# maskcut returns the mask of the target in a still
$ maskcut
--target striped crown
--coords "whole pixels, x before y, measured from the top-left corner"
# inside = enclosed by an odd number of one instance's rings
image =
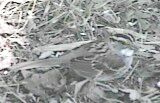
[[[127,48],[135,50],[136,48],[135,44],[133,43],[135,43],[135,39],[133,35],[129,34],[120,34],[116,33],[118,34],[112,34],[109,39],[111,39],[109,40],[117,46],[118,44],[118,48],[122,49]]]

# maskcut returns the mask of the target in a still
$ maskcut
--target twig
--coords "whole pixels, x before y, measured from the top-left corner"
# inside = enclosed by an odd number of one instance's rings
[[[123,81],[123,83],[131,77],[129,76],[131,76],[138,65],[139,63],[139,61],[137,61],[137,62],[134,67],[133,67],[131,71]]]

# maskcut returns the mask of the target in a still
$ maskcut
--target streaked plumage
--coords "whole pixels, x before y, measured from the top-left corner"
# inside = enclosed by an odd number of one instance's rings
[[[94,66],[98,68],[101,68],[102,65],[108,66],[108,68],[117,69],[126,66],[127,68],[131,68],[132,61],[133,59],[134,50],[132,46],[134,41],[135,41],[133,36],[129,34],[128,35],[124,34],[116,34],[109,36],[109,39],[107,40],[102,38],[101,40],[98,40],[91,45],[88,50],[93,53],[93,56],[88,58],[84,58],[87,60],[91,60]]]

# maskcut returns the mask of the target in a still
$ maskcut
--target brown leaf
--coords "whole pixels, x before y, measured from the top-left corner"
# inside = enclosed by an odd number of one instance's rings
[[[87,95],[87,97],[94,101],[94,102],[99,103],[101,102],[102,103],[104,96],[105,98],[105,94],[104,90],[103,90],[100,88],[96,86],[92,86],[92,88],[91,86]]]
[[[156,54],[154,54],[153,57],[157,60],[159,61],[160,59],[160,53]]]
[[[44,90],[49,89],[54,90],[56,92],[60,91],[65,83],[66,83],[64,78],[62,77],[61,73],[57,70],[51,70],[43,74],[34,74],[30,77],[32,78],[28,78],[24,81],[28,82],[25,84],[25,87],[33,93],[37,95],[44,96],[42,95],[46,95],[46,91]]]
[[[84,86],[86,84],[90,82],[88,80],[84,80],[82,81],[81,81],[75,84],[74,97],[76,98],[78,94]]]
[[[93,41],[90,40],[88,41],[83,41],[71,43],[66,44],[52,45],[54,44],[50,45],[51,44],[43,46],[36,47],[38,48],[33,49],[33,52],[37,52],[38,51],[42,52],[49,51],[63,51],[72,50],[85,44],[87,44]]]

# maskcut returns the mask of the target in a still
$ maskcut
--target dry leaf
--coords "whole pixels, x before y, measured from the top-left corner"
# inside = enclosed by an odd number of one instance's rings
[[[86,80],[81,81],[75,84],[74,97],[76,98],[78,94],[86,83],[90,82],[86,79]]]
[[[51,8],[50,1],[46,0],[42,0],[45,1],[47,1],[47,4],[44,10],[43,17],[43,18],[48,15],[50,8]]]
[[[139,24],[141,25],[141,29],[144,30],[145,30],[149,29],[151,25],[147,20],[143,19],[139,19]]]
[[[43,74],[33,74],[31,78],[27,78],[25,81],[28,83],[24,85],[26,86],[25,87],[33,93],[37,95],[44,96],[42,95],[47,95],[45,89],[50,89],[55,91],[53,92],[61,91],[62,88],[65,84],[66,83],[64,78],[63,78],[61,73],[57,70],[51,70]]]
[[[160,53],[156,54],[154,54],[153,56],[158,62],[160,59]]]
[[[107,10],[102,13],[105,20],[106,20],[111,23],[119,23],[120,21],[120,17],[116,16],[116,14],[111,10]]]
[[[40,52],[51,51],[64,51],[71,50],[75,48],[79,47],[85,44],[91,43],[93,41],[90,40],[88,41],[83,41],[71,43],[65,44],[54,45],[52,44],[47,45],[38,47],[33,49],[33,52],[40,51]]]
[[[36,29],[37,27],[35,22],[34,21],[34,17],[35,19],[34,13],[33,15],[31,11],[29,11],[28,14],[29,14],[28,18],[28,22],[25,28],[25,31],[26,29],[27,33],[31,33],[32,28],[33,29]]]
[[[126,89],[124,88],[119,90],[123,91],[121,92],[129,93],[129,96],[130,100],[139,100],[141,98],[141,94],[136,90],[130,89]]]
[[[66,100],[61,103],[75,103],[69,99]]]
[[[36,95],[39,95],[44,96],[45,94],[44,89],[43,91],[42,87],[40,87],[41,82],[40,77],[42,76],[38,74],[34,74],[30,79],[24,81],[26,81],[26,84],[24,85],[25,87],[26,88],[32,93]]]
[[[130,92],[129,96],[130,100],[136,100],[140,99],[141,96],[140,93],[135,90],[130,90]]]
[[[104,97],[105,99],[105,92],[103,90],[96,86],[93,86],[89,88],[89,93],[88,91],[87,97],[94,101],[94,102],[98,103],[102,103],[103,99]]]
[[[49,103],[57,103],[59,102],[55,99],[57,98],[51,98],[50,100],[49,98]]]
[[[39,59],[44,59],[52,55],[54,53],[51,51],[47,51],[42,53],[41,54],[39,57]]]
[[[8,25],[1,17],[0,20],[0,34],[6,33],[11,34],[15,33],[15,32],[18,30],[13,27],[15,26]]]

